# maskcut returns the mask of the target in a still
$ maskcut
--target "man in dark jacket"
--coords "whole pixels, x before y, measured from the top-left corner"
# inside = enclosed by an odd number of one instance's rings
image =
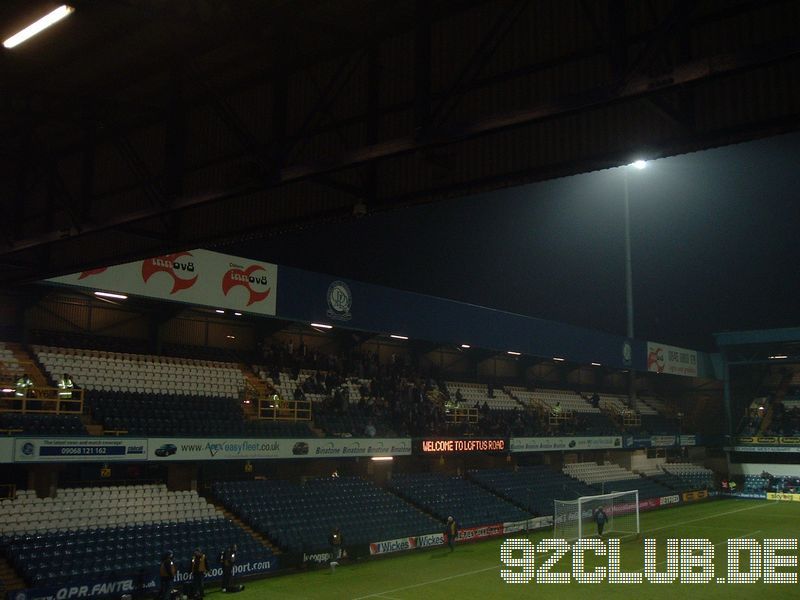
[[[193,597],[196,599],[202,599],[204,596],[204,579],[208,570],[207,558],[200,548],[196,548],[191,559],[191,568],[193,587]]]
[[[173,559],[173,553],[170,549],[164,555],[161,562],[159,571],[160,579],[160,583],[159,598],[162,600],[169,600],[172,588],[172,583],[176,574],[176,566]]]
[[[222,554],[219,561],[222,563],[222,591],[227,591],[231,588],[232,574],[236,559],[237,545],[233,544],[226,549]]]
[[[449,515],[447,522],[444,534],[446,540],[451,552],[453,552],[458,532],[457,525],[453,517]]]
[[[331,555],[331,566],[334,567],[343,556],[343,537],[339,527],[335,526],[330,533],[328,538]]]
[[[601,505],[595,512],[594,518],[597,526],[598,536],[602,538],[603,530],[605,525],[608,520],[608,517],[604,510],[604,509]]]

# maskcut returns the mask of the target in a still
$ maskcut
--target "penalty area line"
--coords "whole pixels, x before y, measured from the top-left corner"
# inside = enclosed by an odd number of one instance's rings
[[[352,600],[363,600],[369,598],[379,598],[384,595],[406,590],[443,582],[467,576],[478,574],[492,570],[496,570],[501,568],[500,564],[493,566],[445,577],[414,584],[380,592],[373,593],[355,598]]]

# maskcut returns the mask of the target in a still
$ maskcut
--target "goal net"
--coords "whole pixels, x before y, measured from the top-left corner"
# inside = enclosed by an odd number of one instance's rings
[[[632,490],[585,497],[567,501],[554,500],[554,538],[574,540],[598,535],[599,523],[604,520],[600,512],[604,513],[606,518],[601,534],[619,538],[634,537],[640,534],[639,523],[639,505],[638,490]]]

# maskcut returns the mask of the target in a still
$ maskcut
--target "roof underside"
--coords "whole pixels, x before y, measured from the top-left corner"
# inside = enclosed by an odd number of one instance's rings
[[[75,13],[53,29],[15,49],[0,51],[0,199],[4,217],[0,248],[0,282],[33,280],[174,250],[272,235],[309,223],[352,218],[354,212],[383,210],[617,165],[641,151],[653,158],[796,130],[800,121],[800,2],[767,0],[583,1],[289,0],[74,0]],[[7,0],[0,4],[0,33],[5,37],[48,10],[49,2]]]

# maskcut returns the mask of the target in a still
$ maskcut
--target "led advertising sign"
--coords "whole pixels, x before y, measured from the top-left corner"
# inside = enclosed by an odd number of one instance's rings
[[[437,453],[435,454],[452,453],[505,452],[508,448],[508,444],[506,439],[424,439],[420,440],[420,450],[422,454]]]

